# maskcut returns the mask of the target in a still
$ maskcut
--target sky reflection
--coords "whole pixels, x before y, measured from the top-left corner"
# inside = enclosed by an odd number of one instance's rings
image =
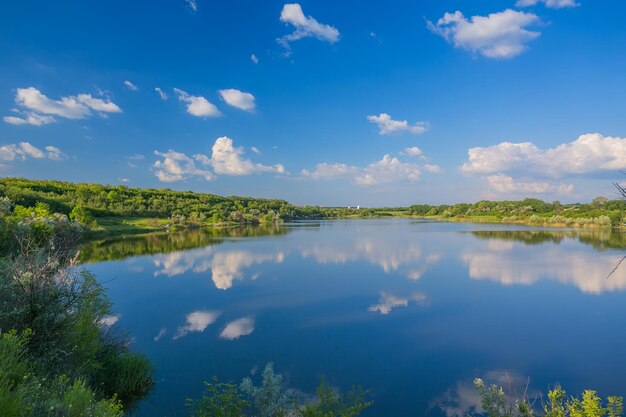
[[[618,355],[626,349],[626,338],[617,330],[626,320],[626,266],[607,279],[608,273],[622,256],[621,245],[625,235],[615,232],[544,230],[510,226],[380,220],[323,222],[285,226],[281,233],[256,237],[227,237],[212,244],[179,251],[177,244],[187,244],[182,237],[166,240],[173,251],[88,265],[107,284],[115,313],[105,321],[128,330],[135,341],[133,347],[147,354],[155,363],[160,381],[151,401],[137,411],[139,417],[183,414],[185,398],[199,393],[203,382],[217,375],[226,380],[239,380],[253,369],[273,360],[277,371],[288,374],[291,387],[313,393],[318,374],[324,374],[332,384],[345,390],[355,383],[371,389],[375,396],[375,415],[453,417],[480,410],[479,398],[471,382],[476,377],[517,387],[532,377],[533,386],[545,388],[557,381],[573,392],[592,386],[609,394],[626,394],[626,364]],[[116,260],[112,245],[108,245],[106,254]],[[136,249],[121,245],[125,253],[137,253]]]

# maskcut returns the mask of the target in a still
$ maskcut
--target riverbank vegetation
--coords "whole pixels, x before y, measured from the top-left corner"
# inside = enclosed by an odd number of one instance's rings
[[[504,389],[497,385],[486,385],[482,379],[478,378],[473,382],[481,398],[482,413],[490,417],[532,417],[536,416],[555,417],[621,417],[623,413],[623,397],[615,396],[608,396],[604,402],[594,390],[585,390],[581,397],[567,395],[566,391],[558,384],[548,392],[546,402],[540,395],[534,400],[529,399],[526,392],[520,399],[506,394]]]
[[[159,231],[205,227],[211,228],[245,224],[272,224],[296,220],[317,219],[390,217],[423,218],[448,221],[489,222],[542,226],[607,228],[624,226],[626,201],[622,199],[615,200],[599,197],[588,203],[565,204],[557,201],[549,203],[537,199],[529,198],[519,201],[481,201],[469,204],[439,205],[418,204],[407,207],[383,208],[295,206],[283,200],[242,197],[223,197],[211,194],[163,189],[145,189],[95,184],[79,184],[56,181],[32,180],[20,178],[1,178],[0,183],[0,197],[6,197],[7,204],[13,204],[15,216],[24,217],[32,215],[39,202],[51,212],[61,213],[78,222],[92,235],[105,234],[138,234]]]
[[[316,390],[316,400],[302,403],[294,391],[284,387],[282,376],[274,372],[272,363],[268,363],[263,371],[261,383],[256,387],[251,378],[244,378],[240,384],[226,383],[221,383],[216,380],[205,383],[205,391],[199,399],[189,399],[187,403],[192,417],[253,417],[354,417],[358,416],[365,410],[372,406],[373,402],[366,400],[367,392],[359,387],[353,387],[348,393],[344,394],[335,391],[322,379]]]
[[[147,358],[130,350],[129,345],[130,339],[113,326],[116,320],[104,289],[94,276],[80,266],[77,261],[77,247],[84,227],[61,213],[52,214],[46,204],[39,202],[25,215],[18,206],[12,208],[9,200],[3,197],[0,201],[0,322],[0,408],[3,416],[12,417],[33,416],[90,416],[107,417],[120,416],[148,394],[154,383],[153,370]]]

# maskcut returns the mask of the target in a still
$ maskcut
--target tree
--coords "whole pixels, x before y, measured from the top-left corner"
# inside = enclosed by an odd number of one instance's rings
[[[69,218],[73,221],[75,221],[88,228],[93,228],[96,224],[96,222],[90,211],[83,206],[79,204],[74,207],[70,213]]]

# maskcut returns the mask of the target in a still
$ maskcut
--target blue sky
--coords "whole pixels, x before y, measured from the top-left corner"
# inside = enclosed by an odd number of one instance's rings
[[[597,0],[549,0],[393,1],[383,2],[303,0],[299,2],[178,0],[164,1],[110,1],[105,2],[61,1],[4,2],[0,15],[0,175],[192,190],[219,194],[283,198],[297,204],[380,206],[533,197],[551,201],[586,201],[598,195],[615,196],[610,182],[625,180],[618,171],[626,168],[626,27],[623,23],[626,4]]]

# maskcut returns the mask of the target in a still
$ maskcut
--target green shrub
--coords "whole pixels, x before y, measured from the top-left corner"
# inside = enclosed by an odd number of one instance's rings
[[[106,396],[116,396],[127,410],[132,408],[137,402],[145,397],[154,386],[154,370],[152,365],[148,359],[143,355],[131,352],[125,352],[119,353],[114,351],[108,353],[103,360],[102,365],[97,377],[97,384]]]
[[[186,404],[190,409],[190,416],[197,417],[244,417],[249,404],[243,397],[243,395],[236,384],[220,383],[216,380],[211,383],[205,382],[205,390],[201,398],[197,400],[188,399]]]
[[[69,216],[70,220],[77,222],[86,227],[89,228],[96,226],[96,222],[93,216],[88,209],[81,205],[76,205],[71,211]]]
[[[581,399],[577,397],[568,397],[565,391],[559,384],[547,393],[548,400],[541,411],[545,417],[621,417],[623,413],[623,397],[608,396],[605,407],[596,392],[592,390],[585,390]],[[489,417],[530,417],[536,415],[533,406],[526,397],[520,398],[512,398],[506,395],[502,387],[495,385],[486,386],[482,379],[478,378],[473,382],[481,398],[481,405]]]

